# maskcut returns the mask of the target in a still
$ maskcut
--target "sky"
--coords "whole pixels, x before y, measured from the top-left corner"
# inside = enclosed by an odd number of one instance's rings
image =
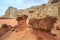
[[[35,6],[40,5],[44,3],[48,3],[48,0],[0,0],[0,16],[4,15],[5,11],[7,10],[9,6],[11,6],[15,7],[19,9],[24,9],[28,8],[32,6]]]

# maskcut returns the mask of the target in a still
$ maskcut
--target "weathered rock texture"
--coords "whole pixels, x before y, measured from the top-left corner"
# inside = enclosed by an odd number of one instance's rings
[[[21,21],[20,19],[18,20],[19,23],[18,23],[17,28],[15,28],[13,30],[10,30],[11,31],[3,35],[2,37],[0,37],[0,40],[56,40],[56,38],[53,35],[51,35],[51,33],[49,33],[49,31],[46,31],[46,30],[40,30],[40,29],[36,29],[36,28],[35,29],[32,27],[32,29],[28,27],[28,25],[26,24],[26,19],[23,19],[24,18],[24,16],[22,17]],[[55,20],[55,18],[52,18],[52,21],[53,21],[53,19]],[[37,24],[38,21],[37,22],[32,21]],[[22,30],[23,28],[24,30]],[[52,24],[52,25],[54,25]],[[49,19],[50,20],[50,19]],[[47,23],[47,22],[46,22]],[[34,26],[34,25],[33,25]],[[35,25],[36,26],[36,25]],[[36,29],[36,30],[35,30]]]
[[[35,28],[45,30],[49,30],[53,29],[54,25],[55,22],[56,24],[57,18],[56,17],[48,16],[45,17],[40,19],[32,18],[29,20],[28,24],[31,25],[32,28]]]
[[[49,0],[49,4],[52,4],[60,2],[60,0]]]
[[[9,7],[8,7],[7,11],[6,11],[4,16],[2,17],[7,18],[16,18],[16,17],[20,15],[18,14],[24,10],[17,10],[17,8],[11,6]]]
[[[29,8],[22,10],[24,9],[20,9],[18,10],[17,8],[13,7],[12,6],[8,7],[7,12],[6,10],[5,15],[2,16],[5,18],[17,18],[19,16],[24,14],[29,16],[29,18],[34,17],[39,18],[41,16],[47,15],[54,16],[59,18],[60,16],[60,0],[49,0],[48,4],[44,4],[36,6],[33,6]]]
[[[60,20],[60,0],[59,1],[57,0],[57,1],[55,0],[56,1],[56,3],[53,2],[52,4],[51,3],[49,3],[45,7],[41,14],[43,17],[44,15],[50,15],[51,16],[57,17]],[[51,2],[51,0],[49,2]],[[57,2],[58,1],[58,2]]]
[[[40,6],[41,5],[37,6],[32,6],[31,8],[23,9],[25,10],[20,9],[18,10],[17,8],[13,7],[12,6],[8,7],[7,12],[6,10],[5,15],[2,16],[5,18],[15,18],[19,17],[19,16],[24,14],[29,16],[30,17],[39,17],[39,16],[43,10],[46,5],[47,4],[43,4]]]
[[[2,24],[2,27],[0,29],[0,37],[6,33],[8,31],[12,29],[12,26],[6,24]]]
[[[0,37],[0,40],[56,40],[55,37],[53,35],[51,35],[51,32],[50,32],[52,28],[54,27],[53,25],[54,25],[54,23],[56,22],[57,19],[55,18],[60,16],[60,3],[59,3],[59,0],[56,1],[56,0],[54,0],[53,1],[51,0],[49,2],[48,4],[44,4],[39,6],[33,6],[33,7],[24,10],[19,10],[18,9],[10,6],[7,10],[4,16],[3,16],[4,18],[16,18],[19,17],[21,15],[25,14],[25,15],[28,15],[29,16],[29,18],[36,17],[36,18],[40,18],[39,20],[38,19],[35,19],[35,18],[33,19],[33,21],[30,20],[30,24],[32,29],[29,28],[25,28],[25,27],[27,27],[26,20],[21,20],[21,21],[19,21],[18,25],[13,30],[11,30],[5,34],[4,34],[4,36]],[[59,40],[60,39],[60,31],[57,30],[53,31],[55,33],[58,35],[56,37]],[[7,31],[5,28],[4,29],[0,29],[1,33],[0,35],[4,33]],[[41,19],[40,17],[44,16],[44,15],[50,15],[50,16],[54,16],[54,17],[51,17],[51,18],[47,16],[46,18],[43,18]],[[18,31],[21,30],[22,28],[25,28],[23,31]],[[33,30],[34,28],[35,27],[37,30]],[[16,28],[18,28],[16,29]],[[39,28],[41,28],[39,29]],[[24,17],[23,17],[24,18]],[[59,24],[60,25],[60,24]],[[17,31],[16,31],[17,30]]]

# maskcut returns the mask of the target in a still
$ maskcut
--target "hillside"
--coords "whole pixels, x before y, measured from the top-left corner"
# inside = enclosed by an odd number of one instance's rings
[[[47,4],[43,4],[38,6],[32,6],[31,8],[23,9],[25,10],[14,8],[16,7],[9,6],[4,15],[2,16],[5,18],[17,18],[19,16],[24,14],[29,16],[29,17],[33,16],[34,17],[39,17],[39,16],[44,9],[44,8],[46,5]]]
[[[50,1],[46,4],[43,4],[35,6],[29,7],[31,8],[23,9],[18,9],[14,7],[10,6],[8,8],[3,16],[3,18],[17,18],[19,16],[24,14],[29,16],[29,18],[34,17],[40,18],[38,17],[46,15],[54,16],[59,18],[60,13],[59,8],[60,10],[60,0],[48,0]]]

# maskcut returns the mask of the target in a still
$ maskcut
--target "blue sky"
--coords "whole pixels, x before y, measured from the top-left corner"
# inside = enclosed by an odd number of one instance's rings
[[[41,5],[39,4],[47,3],[49,1],[47,0],[0,0],[0,16],[4,15],[5,12],[9,6],[11,6],[15,7],[19,9],[23,9],[28,8],[32,6]]]

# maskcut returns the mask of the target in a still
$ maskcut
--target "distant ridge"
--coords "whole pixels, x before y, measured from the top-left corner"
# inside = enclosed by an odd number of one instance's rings
[[[18,9],[14,7],[10,6],[8,8],[5,13],[2,17],[5,18],[15,18],[19,17],[19,16],[24,14],[29,16],[28,17],[28,18],[37,17],[35,18],[40,18],[41,16],[48,15],[58,17],[60,16],[60,10],[59,12],[60,8],[60,0],[48,0],[50,1],[46,4],[45,4],[34,6],[31,7],[23,10],[24,9]]]

